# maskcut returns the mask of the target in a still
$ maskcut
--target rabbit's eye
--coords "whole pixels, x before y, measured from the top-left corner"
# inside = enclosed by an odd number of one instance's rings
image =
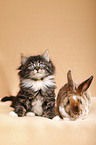
[[[82,103],[81,99],[80,101],[79,101],[81,105]]]
[[[67,104],[71,103],[69,101],[69,100],[69,98]]]

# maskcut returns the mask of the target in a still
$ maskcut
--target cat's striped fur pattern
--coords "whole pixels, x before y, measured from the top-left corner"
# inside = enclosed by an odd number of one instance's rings
[[[28,111],[29,112],[32,112],[34,117],[34,113],[36,115],[43,116],[49,118],[53,118],[55,115],[55,94],[54,89],[55,91],[56,85],[54,79],[54,75],[55,69],[53,64],[49,59],[49,55],[47,50],[43,55],[39,55],[35,56],[26,57],[22,55],[21,58],[21,65],[19,68],[19,74],[18,72],[20,79],[20,90],[16,97],[11,96],[9,97],[5,97],[0,101],[7,101],[11,100],[12,102],[11,106],[14,108],[14,112],[19,116],[23,116],[28,115]],[[14,113],[10,113],[13,115],[14,115]],[[30,116],[32,114],[30,113],[29,113]]]

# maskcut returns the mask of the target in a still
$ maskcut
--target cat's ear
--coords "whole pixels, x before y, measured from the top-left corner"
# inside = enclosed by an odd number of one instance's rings
[[[48,61],[49,63],[49,54],[47,49],[43,54],[42,57],[43,55],[44,59]]]
[[[86,91],[89,87],[93,79],[93,76],[92,76],[86,80],[79,85],[77,89],[77,91],[81,93]]]
[[[27,60],[27,57],[23,55],[25,54],[21,53],[21,64],[24,65]]]

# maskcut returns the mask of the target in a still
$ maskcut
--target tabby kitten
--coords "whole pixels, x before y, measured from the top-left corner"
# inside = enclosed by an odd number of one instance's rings
[[[53,64],[49,59],[49,55],[47,50],[43,55],[32,56],[28,57],[23,56],[23,53],[21,56],[21,64],[19,68],[18,67],[19,72],[20,82],[20,90],[17,95],[16,97],[12,96],[8,97],[4,97],[1,101],[12,101],[11,107],[15,108],[14,109],[14,112],[11,112],[10,115],[15,116],[22,116],[29,115],[34,116],[34,115],[46,117],[51,119],[52,118],[55,116],[55,93],[54,91],[56,87],[54,79],[54,76],[55,68]]]

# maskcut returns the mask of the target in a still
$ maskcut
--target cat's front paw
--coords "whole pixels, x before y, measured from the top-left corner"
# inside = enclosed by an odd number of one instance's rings
[[[55,116],[52,120],[60,121],[62,119],[58,116]]]
[[[31,117],[35,116],[35,113],[31,112],[27,112],[26,115],[27,116],[31,116]]]
[[[9,114],[9,115],[14,117],[18,117],[18,115],[13,111],[12,110]]]

